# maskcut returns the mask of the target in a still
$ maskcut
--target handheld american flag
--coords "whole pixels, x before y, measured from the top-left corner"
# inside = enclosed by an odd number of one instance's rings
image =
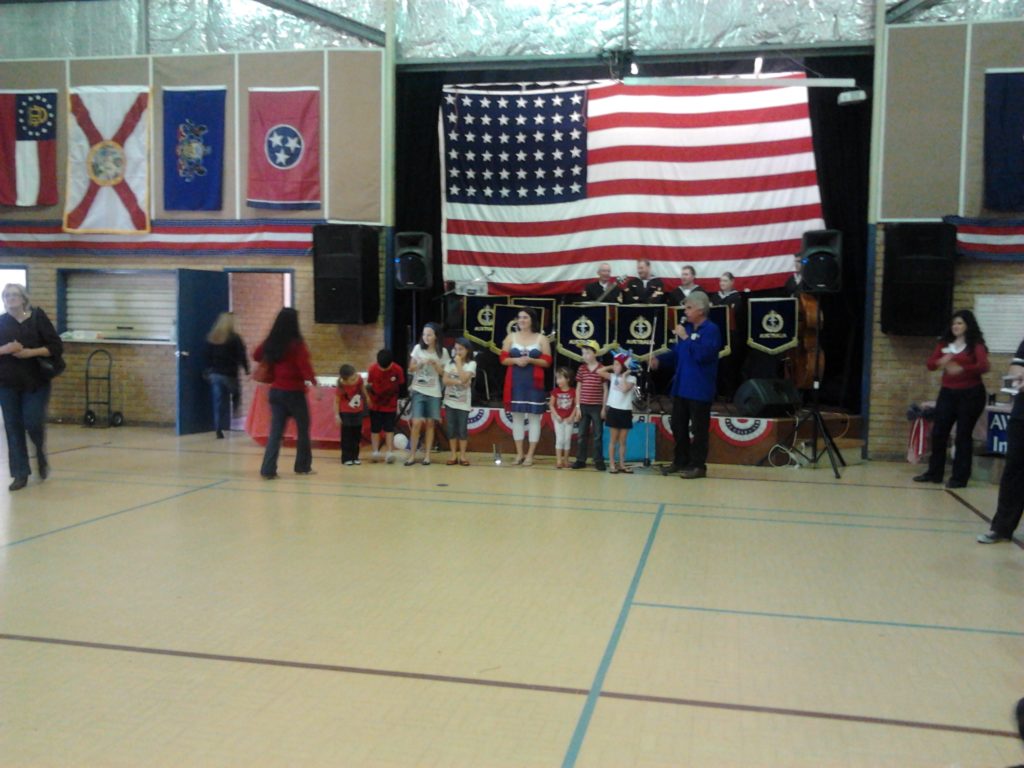
[[[794,75],[794,86],[722,86],[709,79],[708,86],[631,86],[614,83],[543,88],[445,87],[440,117],[443,183],[442,247],[446,280],[488,280],[493,291],[517,295],[574,293],[595,277],[600,262],[610,262],[615,274],[632,274],[636,258],[650,259],[656,275],[675,277],[683,264],[693,264],[701,276],[733,272],[740,288],[767,288],[783,286],[805,231],[823,227],[805,86]]]

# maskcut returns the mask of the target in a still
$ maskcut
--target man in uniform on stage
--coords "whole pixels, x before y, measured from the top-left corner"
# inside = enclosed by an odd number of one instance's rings
[[[682,306],[685,300],[695,291],[704,291],[695,281],[696,275],[695,268],[691,265],[687,265],[682,267],[680,275],[681,281],[680,285],[668,294],[668,302],[669,306]]]
[[[642,259],[636,262],[637,276],[629,278],[623,289],[621,304],[659,304],[665,302],[665,294],[663,282],[660,278],[652,277],[650,260]]]
[[[600,263],[598,270],[598,281],[586,285],[582,297],[584,301],[608,303],[615,303],[620,300],[621,292],[618,282],[612,275],[611,265],[607,263]]]

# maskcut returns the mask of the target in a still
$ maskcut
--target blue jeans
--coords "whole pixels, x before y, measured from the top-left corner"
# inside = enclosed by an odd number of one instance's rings
[[[214,429],[219,431],[229,429],[231,425],[231,402],[238,385],[237,379],[223,374],[211,373],[209,379],[212,395]]]
[[[296,454],[294,469],[296,473],[310,471],[312,459],[310,432],[310,420],[305,391],[293,391],[271,388],[269,394],[269,402],[271,410],[271,427],[260,472],[265,477],[276,475],[279,452],[288,417],[295,419],[297,431]]]
[[[36,449],[37,458],[45,462],[44,442],[47,407],[50,394],[50,384],[46,385],[34,391],[24,391],[9,387],[0,387],[0,407],[2,411],[8,447],[10,471],[12,478],[26,478],[31,475],[27,448],[26,431]]]

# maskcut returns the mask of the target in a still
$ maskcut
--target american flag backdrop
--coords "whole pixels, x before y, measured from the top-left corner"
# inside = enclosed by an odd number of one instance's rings
[[[554,87],[509,87],[453,86],[444,88],[439,120],[443,193],[442,247],[445,279],[487,281],[492,292],[517,295],[573,293],[595,279],[599,263],[611,262],[614,275],[634,275],[636,259],[650,259],[655,276],[677,279],[682,265],[692,264],[709,289],[724,270],[734,272],[739,288],[760,289],[783,286],[805,231],[824,228],[805,88],[801,82],[791,86],[721,85],[710,79],[707,85],[631,86],[612,82]]]

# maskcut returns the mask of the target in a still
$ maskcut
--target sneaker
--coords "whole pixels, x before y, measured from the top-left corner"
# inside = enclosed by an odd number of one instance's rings
[[[355,465],[361,465],[361,460],[357,459],[356,459],[351,462],[351,463]]]
[[[352,466],[356,463],[352,460],[348,460],[341,463],[346,466]]]
[[[390,464],[394,463],[395,459],[395,458],[393,454],[394,453],[388,452],[385,457],[385,463]]]
[[[379,463],[382,459],[382,454],[378,451],[374,451],[371,456],[371,461],[374,463]]]
[[[991,544],[1010,541],[1010,537],[1003,537],[990,530],[983,534],[977,536],[976,541],[982,544]]]

